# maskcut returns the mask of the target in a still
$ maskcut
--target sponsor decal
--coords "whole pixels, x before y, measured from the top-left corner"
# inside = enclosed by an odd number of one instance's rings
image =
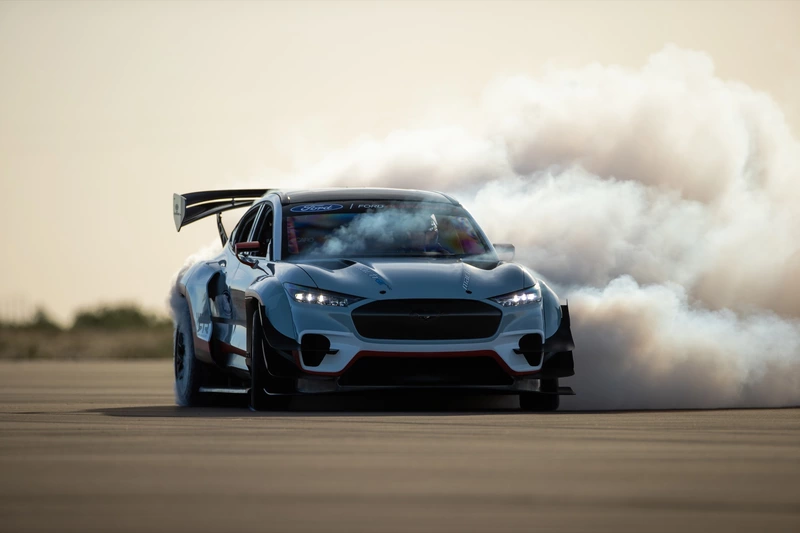
[[[303,213],[309,213],[326,212],[339,210],[343,208],[343,206],[339,204],[319,204],[315,205],[302,205],[293,207],[289,210],[292,212]]]
[[[358,204],[357,207],[358,209],[382,209],[386,207],[384,204]],[[355,203],[351,203],[349,209],[353,209],[356,208],[356,204]]]
[[[367,268],[360,265],[356,265],[357,269],[365,274],[375,281],[378,284],[386,287],[391,290],[391,288],[386,281],[381,278],[378,274],[371,270]]]

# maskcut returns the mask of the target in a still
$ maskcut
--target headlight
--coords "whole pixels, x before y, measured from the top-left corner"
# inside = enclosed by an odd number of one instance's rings
[[[490,299],[504,307],[511,307],[541,302],[542,300],[542,295],[540,286],[537,284],[529,288],[516,292],[494,297]]]
[[[284,287],[293,301],[305,303],[329,306],[338,307],[346,307],[354,303],[363,299],[363,298],[331,292],[297,285],[289,283],[284,283]]]

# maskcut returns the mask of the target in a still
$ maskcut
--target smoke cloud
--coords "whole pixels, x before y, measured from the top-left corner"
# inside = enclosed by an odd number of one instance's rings
[[[350,223],[340,227],[328,238],[320,249],[322,256],[350,255],[383,249],[396,249],[404,243],[398,243],[398,238],[408,233],[422,233],[430,224],[430,215],[422,212],[416,213],[403,210],[393,210],[389,213],[385,212],[366,213],[357,217]]]
[[[181,314],[186,312],[186,300],[181,294],[179,288],[178,283],[185,273],[195,264],[201,261],[211,260],[220,252],[221,248],[219,242],[211,242],[193,254],[187,257],[180,269],[174,274],[170,281],[167,302],[173,322],[177,323],[177,319]]]
[[[569,380],[579,395],[567,405],[578,408],[671,408],[800,405],[800,160],[800,148],[775,101],[743,84],[717,78],[710,56],[668,45],[637,70],[597,64],[578,69],[551,71],[540,77],[517,77],[496,82],[488,88],[479,114],[483,119],[479,127],[396,132],[381,140],[367,140],[331,155],[300,173],[307,185],[382,186],[444,190],[462,200],[494,241],[516,243],[519,259],[569,298],[575,340],[576,377]]]

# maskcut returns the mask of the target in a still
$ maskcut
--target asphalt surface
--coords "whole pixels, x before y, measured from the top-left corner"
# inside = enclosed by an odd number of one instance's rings
[[[413,531],[800,531],[800,409],[703,411],[525,414],[515,410],[515,403],[472,398],[377,399],[373,398],[330,399],[296,402],[285,412],[251,413],[234,399],[224,408],[183,409],[173,406],[170,362],[0,363],[0,531],[260,531],[331,531],[354,532]]]

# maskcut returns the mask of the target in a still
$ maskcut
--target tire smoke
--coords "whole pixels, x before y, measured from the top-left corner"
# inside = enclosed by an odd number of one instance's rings
[[[185,311],[185,299],[181,293],[178,284],[185,273],[195,264],[201,261],[210,260],[218,254],[221,248],[219,242],[211,242],[187,258],[183,264],[170,280],[167,301],[173,323],[177,325],[179,319]]]
[[[459,127],[396,132],[381,140],[368,140],[331,155],[301,173],[305,185],[382,186],[444,190],[461,199],[495,242],[514,242],[518,260],[532,268],[569,300],[576,343],[576,377],[566,381],[579,395],[565,404],[579,409],[692,408],[800,405],[800,209],[800,148],[775,101],[743,84],[716,78],[710,56],[668,45],[637,70],[594,64],[578,69],[551,71],[538,78],[516,77],[489,86],[480,114],[485,118],[477,133]]]

